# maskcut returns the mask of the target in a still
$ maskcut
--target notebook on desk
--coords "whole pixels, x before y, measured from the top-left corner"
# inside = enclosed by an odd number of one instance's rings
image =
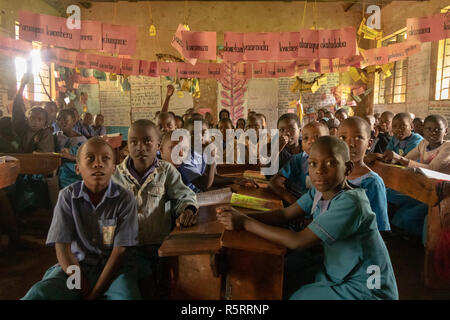
[[[196,194],[198,206],[206,206],[220,204],[229,204],[231,199],[232,193],[231,188],[227,187],[229,188],[224,188],[211,191],[198,193]]]
[[[421,174],[426,176],[428,178],[446,181],[450,181],[450,175],[424,168],[418,167],[419,168],[415,168],[415,171]]]

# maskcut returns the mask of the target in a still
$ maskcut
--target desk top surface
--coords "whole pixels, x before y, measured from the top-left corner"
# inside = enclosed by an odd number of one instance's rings
[[[19,161],[8,161],[4,163],[0,163],[0,188],[4,188],[12,184],[14,184],[19,173],[20,165]]]

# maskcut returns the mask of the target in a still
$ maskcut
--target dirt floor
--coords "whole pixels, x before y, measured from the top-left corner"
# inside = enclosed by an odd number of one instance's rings
[[[37,244],[37,249],[20,250],[11,255],[4,252],[0,252],[0,300],[19,299],[24,296],[27,291],[33,284],[41,279],[47,269],[51,266],[56,263],[56,257],[54,249],[44,246],[46,236],[51,219],[51,213],[47,210],[38,210],[24,220],[27,222],[21,226],[22,233],[26,239]],[[420,299],[424,300],[441,299],[450,299],[450,290],[433,290],[424,288],[423,283],[423,269],[424,249],[419,241],[407,240],[401,237],[395,237],[387,240],[387,246],[389,250],[397,281],[399,291],[400,299]],[[1,237],[3,244],[6,242],[5,236]]]

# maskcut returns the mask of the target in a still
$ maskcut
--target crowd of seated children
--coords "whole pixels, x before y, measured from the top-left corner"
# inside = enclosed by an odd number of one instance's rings
[[[317,273],[312,283],[302,285],[289,299],[325,299],[342,300],[365,299],[399,299],[395,276],[387,249],[377,227],[376,216],[371,208],[365,192],[361,187],[353,189],[348,185],[346,177],[351,173],[353,167],[347,145],[336,137],[328,136],[318,138],[316,143],[310,148],[308,163],[311,180],[314,187],[287,208],[268,212],[246,215],[229,206],[217,208],[217,218],[227,230],[245,230],[293,250],[306,249],[319,244],[323,244],[324,256],[323,270]],[[302,218],[308,215],[312,215],[312,222],[304,229],[298,232],[280,227],[290,220]],[[367,287],[367,268],[376,264],[381,269],[380,286],[374,289]]]
[[[305,125],[302,130],[302,152],[295,155],[285,164],[275,176],[271,178],[269,185],[270,189],[288,204],[293,204],[309,187],[308,178],[308,160],[310,148],[316,141],[319,137],[329,135],[328,127],[318,122],[314,121]]]

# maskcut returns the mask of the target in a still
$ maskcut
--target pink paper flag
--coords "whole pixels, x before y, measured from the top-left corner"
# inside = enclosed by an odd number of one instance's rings
[[[194,66],[190,64],[186,63],[177,63],[178,71],[178,76],[181,78],[206,78],[207,76],[207,71],[206,64],[202,64],[198,63]]]
[[[252,64],[248,63],[238,63],[237,62],[236,67],[237,78],[242,79],[251,79],[252,77]]]
[[[102,50],[102,23],[97,21],[85,21],[81,21],[80,42],[80,49],[85,49]]]
[[[303,58],[315,58],[319,57],[319,30],[301,29],[299,38],[300,37],[298,53],[298,57]]]
[[[52,48],[54,53],[53,58],[57,57],[55,58],[57,59],[52,61],[57,65],[70,68],[75,68],[76,64],[76,60],[78,53],[79,52],[72,51],[56,48]]]
[[[88,54],[82,53],[78,53],[76,57],[76,67],[78,68],[82,68],[87,69],[91,66],[89,66]]]
[[[136,28],[128,26],[106,24],[102,24],[102,47],[104,51],[112,53],[117,53],[121,55],[134,55],[136,50]]]
[[[24,40],[31,41],[38,41],[55,46],[73,49],[80,49],[80,29],[68,29],[66,23],[67,19],[65,18],[38,14],[22,10],[19,11],[19,21],[20,25],[19,30],[19,37]]]
[[[320,59],[320,73],[330,73],[331,71],[330,61],[331,62],[329,59]]]
[[[187,58],[193,58],[209,60],[216,60],[216,32],[195,32],[181,30],[183,45],[183,56]]]
[[[206,64],[207,77],[210,78],[214,78],[218,79],[221,78],[222,72],[221,64],[215,63],[208,63],[210,64]]]
[[[321,58],[327,58],[346,57],[351,56],[356,54],[356,31],[354,27],[345,27],[347,28],[324,30],[319,30],[319,39],[320,43],[319,56]]]
[[[390,45],[387,47],[388,51],[388,62],[393,62],[405,59],[406,57],[405,47],[404,43],[397,43]]]
[[[382,65],[388,63],[388,51],[387,47],[382,47],[380,48],[370,49],[365,51],[364,54],[365,55],[368,62],[368,65]]]
[[[294,75],[295,74],[295,70],[296,62],[294,61],[290,62],[278,62],[275,64],[276,70],[276,76],[279,77],[290,77]]]
[[[442,14],[437,14],[435,15],[417,18],[407,18],[407,34],[409,40],[417,40],[421,42],[429,42],[438,40],[442,39],[446,36],[443,31],[443,18]]]
[[[266,63],[253,63],[253,78],[268,78],[266,69],[267,65]]]
[[[29,55],[32,49],[32,43],[21,40],[17,40],[10,38],[8,38],[0,37],[0,55],[5,55],[7,56],[14,57],[18,56],[27,58]]]
[[[158,76],[158,63],[154,61],[152,61],[140,60],[139,75],[155,77]]]
[[[295,60],[298,56],[299,41],[300,37],[300,32],[280,32],[278,40],[278,60]]]
[[[87,54],[87,59],[89,64],[89,68],[99,70],[99,65],[101,56],[92,54]]]
[[[276,33],[258,33],[250,32],[248,33],[244,33],[244,60],[255,60],[253,61],[262,60],[272,60],[277,57],[278,50],[277,46],[278,34]]]
[[[236,62],[244,60],[244,33],[230,32],[224,32],[224,43],[223,56],[224,60],[230,61],[234,61]]]
[[[120,58],[104,56],[100,56],[99,60],[98,69],[99,70],[105,72],[113,73],[117,74],[120,73],[121,60]]]
[[[408,39],[404,44],[405,56],[408,57],[421,51],[421,43],[415,40],[410,40]]]
[[[172,62],[158,62],[158,66],[159,72],[158,70],[159,75],[164,76],[176,77],[176,72],[177,64]]]
[[[295,65],[296,71],[298,73],[302,71],[303,70],[311,68],[311,65],[314,64],[314,60],[310,59],[305,59],[301,60],[298,60],[295,62],[296,66]]]
[[[183,25],[184,24],[179,24],[177,29],[175,33],[171,42],[172,47],[174,47],[183,57],[183,45],[182,36],[181,32],[186,30]],[[186,61],[191,64],[194,65],[196,64],[197,60],[197,59],[186,58]]]
[[[267,77],[271,78],[275,78],[276,76],[276,63],[274,62],[269,62],[267,63],[266,64],[266,71]]]
[[[360,67],[360,62],[364,60],[364,57],[360,55],[353,55],[348,57],[347,57],[343,59],[344,63],[348,66],[351,66]]]
[[[121,62],[121,74],[126,75],[139,75],[140,60],[131,59],[127,59],[123,58]]]

